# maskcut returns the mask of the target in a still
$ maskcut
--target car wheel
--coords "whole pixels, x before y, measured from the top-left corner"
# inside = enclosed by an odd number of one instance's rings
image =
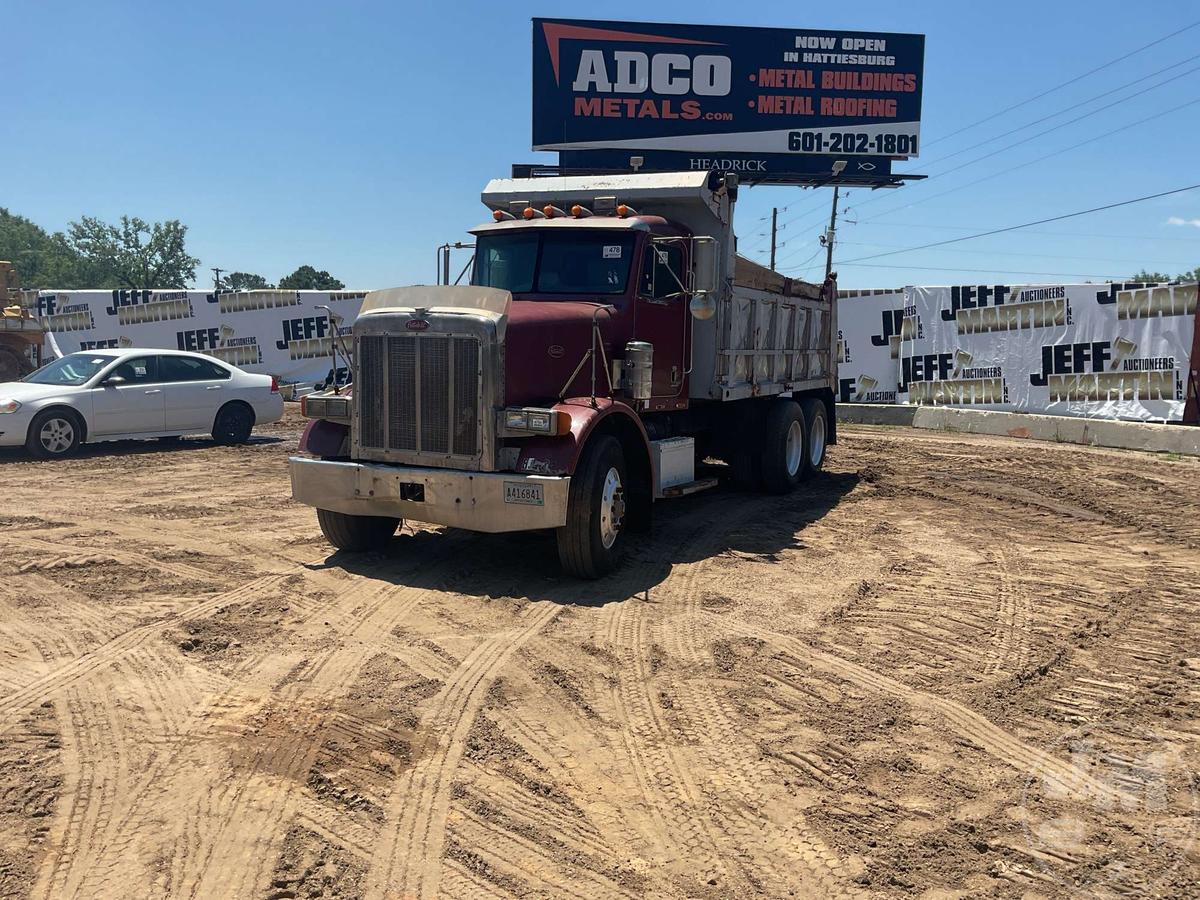
[[[354,552],[360,552],[385,549],[392,539],[402,520],[398,518],[352,515],[317,508],[318,521],[322,532],[328,541],[339,550]]]
[[[74,452],[79,446],[82,440],[83,432],[82,422],[75,413],[65,410],[47,410],[40,413],[33,419],[27,435],[26,448],[31,455],[41,458],[57,458],[64,457]]]
[[[795,489],[805,474],[807,446],[805,420],[801,407],[793,399],[773,401],[766,418],[761,457],[761,467],[763,482],[769,492],[781,494],[788,493]]]
[[[222,407],[215,418],[212,435],[217,442],[224,445],[242,444],[248,441],[251,435],[254,423],[253,413],[247,405],[240,403],[229,403]]]
[[[624,455],[620,444],[614,437],[605,435],[595,438],[585,447],[583,455],[570,482],[566,525],[557,529],[556,536],[561,566],[568,575],[595,580],[616,567],[624,547],[623,536],[625,523],[627,478]]]

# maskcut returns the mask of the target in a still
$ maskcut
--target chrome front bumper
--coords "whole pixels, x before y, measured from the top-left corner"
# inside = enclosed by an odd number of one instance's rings
[[[296,456],[288,458],[294,500],[321,509],[355,515],[390,516],[484,532],[509,532],[561,527],[566,523],[569,478],[453,470],[368,463],[326,461]]]

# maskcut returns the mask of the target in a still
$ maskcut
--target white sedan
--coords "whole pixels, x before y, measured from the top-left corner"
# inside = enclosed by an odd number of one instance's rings
[[[76,352],[57,359],[17,382],[0,383],[0,446],[25,446],[34,456],[63,457],[85,442],[151,438],[171,438],[190,433],[210,433],[219,443],[232,444],[248,441],[254,426],[281,420],[284,404],[273,376],[251,374],[206,355],[169,350],[123,349]]]

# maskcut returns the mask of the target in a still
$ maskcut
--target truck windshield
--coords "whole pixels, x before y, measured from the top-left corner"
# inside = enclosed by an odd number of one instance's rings
[[[472,284],[503,289],[515,293],[587,294],[620,294],[625,291],[630,272],[635,236],[632,232],[584,232],[565,229],[561,232],[535,231],[506,234],[485,234],[478,237]]]
[[[92,377],[104,366],[113,361],[112,357],[81,353],[76,353],[59,358],[28,375],[22,380],[31,383],[54,385],[82,385]]]

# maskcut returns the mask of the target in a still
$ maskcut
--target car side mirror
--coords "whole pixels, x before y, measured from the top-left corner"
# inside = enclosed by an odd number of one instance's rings
[[[104,379],[103,385],[108,386],[117,386],[126,383],[126,379],[122,376],[118,375],[111,375]]]

